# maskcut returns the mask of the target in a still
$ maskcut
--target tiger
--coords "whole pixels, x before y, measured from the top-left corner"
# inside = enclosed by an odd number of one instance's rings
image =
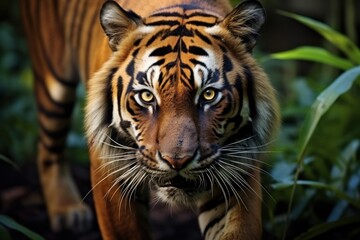
[[[152,198],[163,201],[171,207],[186,207],[196,212],[200,231],[204,239],[260,239],[262,235],[262,187],[261,182],[262,164],[267,158],[266,149],[275,137],[280,121],[279,107],[275,91],[268,77],[253,56],[253,50],[266,16],[264,8],[258,0],[246,0],[233,8],[227,0],[171,0],[135,1],[121,0],[113,1],[93,0],[89,1],[21,0],[21,13],[27,38],[34,76],[34,88],[38,113],[39,135],[37,165],[52,229],[58,232],[65,229],[88,230],[94,217],[90,207],[83,202],[69,170],[70,160],[64,155],[67,135],[71,126],[72,111],[76,100],[76,89],[81,81],[85,86],[84,129],[90,157],[90,175],[96,215],[102,238],[107,240],[124,239],[153,239],[149,214],[150,210],[149,203]]]

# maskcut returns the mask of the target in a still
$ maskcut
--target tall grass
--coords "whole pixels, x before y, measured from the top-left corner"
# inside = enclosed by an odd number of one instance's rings
[[[275,230],[277,238],[313,239],[334,234],[335,238],[349,239],[360,235],[360,230],[354,226],[360,225],[360,188],[359,137],[359,114],[355,107],[359,108],[360,97],[359,90],[360,62],[360,50],[350,38],[336,31],[324,23],[302,16],[286,12],[281,12],[282,15],[289,17],[307,26],[319,34],[342,53],[337,55],[322,47],[302,46],[292,50],[271,54],[270,58],[280,60],[305,60],[329,65],[341,70],[341,74],[333,80],[318,94],[307,113],[301,129],[298,133],[298,139],[293,159],[275,164],[274,172],[287,168],[288,175],[277,178],[278,182],[272,185],[276,194],[286,192],[288,199],[279,198],[287,205],[287,211],[282,211],[281,227],[271,224],[270,231]],[[313,89],[307,86],[306,90],[315,93]],[[324,133],[333,131],[333,134]],[[341,97],[341,102],[336,101]],[[302,224],[300,227],[295,224]],[[343,126],[347,124],[353,125]]]

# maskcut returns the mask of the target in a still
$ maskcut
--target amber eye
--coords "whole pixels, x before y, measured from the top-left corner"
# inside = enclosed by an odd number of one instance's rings
[[[215,90],[211,88],[207,89],[203,92],[203,94],[202,95],[204,100],[208,101],[212,101],[215,100],[217,94]]]
[[[141,100],[145,103],[149,103],[153,101],[154,100],[154,96],[150,91],[146,90],[145,90],[141,92],[140,95]]]

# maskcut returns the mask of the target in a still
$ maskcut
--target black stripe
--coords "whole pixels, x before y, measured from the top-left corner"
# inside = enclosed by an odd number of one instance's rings
[[[203,35],[200,31],[196,30],[195,31],[195,35],[196,35],[202,40],[208,44],[212,45],[211,44],[211,41],[207,36]]]
[[[211,23],[205,22],[193,20],[194,21],[190,21],[186,22],[186,24],[199,26],[210,27],[214,26],[216,23],[217,22]]]
[[[163,64],[164,64],[165,60],[166,59],[161,59],[156,62],[152,64],[150,68],[154,66],[159,66]]]
[[[206,238],[207,233],[214,225],[220,221],[221,221],[221,219],[225,217],[225,211],[222,215],[213,219],[207,224],[205,229],[203,233],[204,238]]]
[[[239,115],[241,111],[243,106],[243,89],[242,80],[240,75],[237,75],[235,82],[234,87],[238,93],[239,95]]]
[[[158,79],[158,84],[160,87],[161,89],[163,81],[164,80],[163,73],[161,72]]]
[[[219,114],[222,116],[227,116],[231,111],[233,106],[231,105],[235,104],[233,102],[233,98],[230,97],[232,96],[226,95],[223,97],[226,98],[229,103],[225,108],[223,108],[222,112]]]
[[[110,124],[112,120],[113,105],[112,100],[112,80],[114,75],[118,69],[119,68],[112,68],[109,73],[106,79],[105,94],[106,101],[103,107],[105,108],[105,117],[104,115],[105,120],[104,124]]]
[[[150,56],[163,56],[172,52],[173,52],[173,50],[171,46],[169,45],[166,46],[158,48],[151,52]]]
[[[70,81],[74,79],[65,79],[61,77],[60,76],[55,70],[50,59],[51,59],[48,54],[48,53],[45,48],[46,44],[44,44],[44,40],[43,33],[44,32],[40,31],[44,29],[35,26],[34,31],[36,35],[36,30],[38,35],[40,43],[36,45],[40,46],[40,54],[42,54],[45,61],[50,72],[55,79],[63,85],[69,87],[73,87],[74,89],[77,85],[77,81]],[[39,23],[43,20],[42,19],[40,19],[41,14],[39,14],[41,11],[39,1],[37,1],[36,10],[36,18],[35,22]]]
[[[221,233],[225,226],[225,224],[222,224],[220,228],[219,227],[214,235],[214,239],[218,239],[217,236]]]
[[[131,77],[133,77],[134,71],[135,60],[133,59],[132,59],[126,68],[126,73]]]
[[[242,138],[244,139],[248,137],[252,137],[257,135],[254,132],[254,128],[252,122],[248,121],[247,124],[240,129]],[[242,176],[245,178],[248,176],[246,175]],[[256,138],[253,140],[257,140],[257,136]],[[261,142],[260,144],[262,144]]]
[[[190,46],[189,49],[189,53],[202,56],[208,56],[207,52],[203,49],[199,47],[195,46]]]
[[[135,59],[136,58],[140,50],[140,48],[136,48],[133,52],[132,55]]]
[[[49,168],[55,164],[60,164],[60,161],[56,160],[46,159],[42,161],[42,165],[44,166],[45,170]]]
[[[117,100],[118,107],[118,111],[120,118],[121,122],[122,121],[121,108],[121,98],[123,90],[123,80],[121,76],[119,76],[117,84],[118,89]]]
[[[178,62],[174,61],[170,61],[172,62],[168,62],[165,66],[166,70],[168,71],[175,66],[176,66],[176,63]]]
[[[55,154],[61,154],[63,151],[65,147],[65,143],[56,144],[52,145],[47,145],[45,142],[41,141],[42,145],[45,147],[48,152]]]
[[[149,16],[151,17],[183,17],[184,15],[177,12],[159,12],[161,13],[156,13]]]
[[[184,37],[182,36],[193,37],[194,35],[194,33],[183,25],[179,25],[179,26],[175,28],[176,29],[169,31],[171,30],[166,31],[163,35],[161,39],[162,40],[170,36],[174,36],[179,37],[177,36]]]
[[[51,130],[46,128],[40,121],[39,125],[42,132],[49,137],[53,139],[58,139],[65,138],[70,129],[70,125],[67,126],[61,129]]]
[[[46,118],[61,119],[65,119],[70,118],[72,113],[72,108],[71,111],[66,111],[61,113],[49,110],[44,107],[39,100],[36,101],[37,105],[37,109],[41,114],[45,115]]]
[[[135,116],[136,114],[133,110],[130,105],[130,101],[126,101],[126,108],[130,115]],[[136,102],[133,96],[131,96],[131,99],[135,102]]]
[[[209,85],[209,84],[218,82],[220,78],[220,73],[219,69],[215,69],[215,71],[209,70],[208,77],[204,83],[204,85]]]
[[[160,31],[155,34],[153,34],[151,38],[146,42],[145,46],[147,46],[147,47],[153,43],[156,39],[164,33],[164,31],[162,30]]]
[[[134,46],[139,46],[140,43],[142,39],[140,39],[142,38],[138,39],[134,42]]]
[[[223,54],[223,71],[226,72],[232,71],[233,67],[233,66],[232,62],[226,54]]]
[[[213,209],[219,205],[224,203],[224,198],[222,194],[221,196],[214,198],[211,199],[211,201],[207,202],[199,208],[199,214],[201,214],[202,213],[210,210]]]
[[[56,20],[57,19],[61,19],[59,13],[60,15],[59,11],[60,10],[59,8],[59,4],[61,4],[57,1],[54,1],[52,2],[53,6],[52,4],[53,9],[52,9]]]
[[[221,42],[222,44],[223,42],[223,37],[219,35],[212,35],[213,38]]]
[[[234,85],[232,86],[238,94],[239,101],[238,105],[239,103],[238,111],[233,118],[231,118],[227,121],[227,125],[232,124],[230,123],[234,124],[233,130],[237,130],[239,128],[243,121],[243,117],[240,115],[243,105],[243,91],[242,80],[240,75],[237,75],[236,78]],[[247,133],[242,130],[241,131],[241,135],[243,136]],[[235,99],[230,99],[229,102],[233,102],[234,100]]]
[[[255,91],[254,86],[254,81],[252,73],[249,67],[245,65],[244,68],[244,72],[247,82],[247,93],[249,104],[250,113],[250,117],[254,120],[257,118],[258,114],[256,106],[256,103],[254,91]]]
[[[185,53],[189,52],[188,51],[188,49],[184,41],[181,41],[181,51]]]
[[[186,74],[184,70],[184,69],[188,69],[191,73],[192,71],[191,67],[190,67],[187,65],[183,63],[181,63],[180,66],[181,71],[180,75],[181,73],[180,79],[182,83],[190,89],[193,89],[194,87],[194,78],[192,74],[190,77],[190,79],[184,78],[181,76],[186,76]]]
[[[159,12],[161,13],[156,13],[149,16],[152,17],[178,17],[188,19],[194,17],[200,17],[213,18],[216,22],[217,17],[214,16],[209,14],[198,12],[193,13],[189,14],[184,14],[186,15],[176,12]],[[184,9],[185,10],[190,10],[199,9],[199,7],[192,5],[175,5],[168,8],[180,7]]]
[[[186,16],[190,17],[188,18],[195,17],[201,17],[212,18],[216,19],[218,18],[213,15],[212,15],[205,13],[199,12],[195,12],[193,13],[192,13]]]
[[[223,52],[223,53],[227,53],[227,50],[225,46],[223,46],[220,42],[219,46],[220,48]]]
[[[170,21],[160,20],[162,21],[157,21],[149,23],[147,23],[144,25],[151,26],[157,26],[164,25],[171,26],[180,25],[180,22],[178,21]]]
[[[189,89],[193,89],[193,86],[190,84],[192,84],[190,79],[185,79],[187,78],[180,77],[180,81]]]
[[[206,68],[207,66],[202,62],[195,59],[190,59],[190,62],[194,64],[195,65],[199,64],[200,65]]]
[[[145,72],[139,71],[141,72],[138,72],[135,78],[138,82],[139,84],[144,85],[148,85],[149,87],[149,82],[147,81]]]

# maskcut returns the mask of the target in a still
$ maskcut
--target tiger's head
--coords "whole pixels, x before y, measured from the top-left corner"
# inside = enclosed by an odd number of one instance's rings
[[[113,52],[110,58],[96,75],[89,81],[86,111],[86,129],[90,147],[99,152],[103,162],[117,178],[123,192],[132,195],[138,187],[148,185],[155,190],[160,198],[170,203],[191,205],[202,195],[217,189],[224,194],[234,194],[239,188],[246,187],[246,178],[251,176],[253,171],[258,171],[261,151],[269,141],[278,123],[277,106],[273,90],[265,74],[253,58],[252,53],[259,30],[265,19],[265,12],[258,1],[245,1],[223,18],[209,11],[192,6],[177,6],[160,10],[144,18],[124,10],[114,2],[106,2],[101,11],[101,24],[109,40],[109,44]]]

